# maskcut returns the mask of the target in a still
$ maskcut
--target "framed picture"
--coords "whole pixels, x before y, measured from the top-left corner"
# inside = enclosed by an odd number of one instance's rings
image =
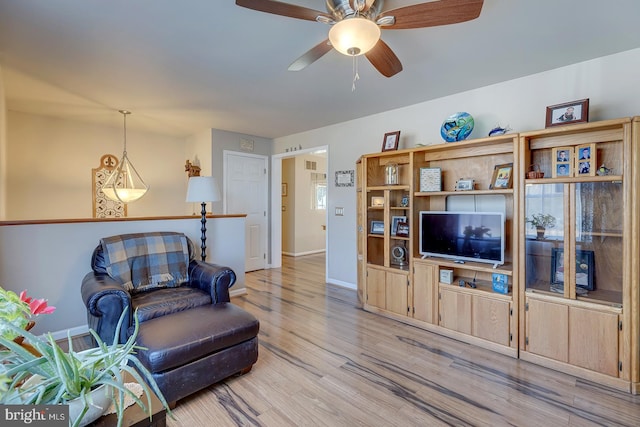
[[[382,151],[394,151],[398,149],[400,135],[400,131],[385,133],[382,147]]]
[[[283,197],[287,196],[288,192],[288,187],[287,183],[282,183],[282,187],[281,194]]]
[[[371,221],[370,234],[374,234],[383,235],[384,233],[384,222],[382,221]]]
[[[379,208],[384,207],[384,197],[378,196],[372,196],[371,199],[371,207],[377,207]]]
[[[589,99],[585,99],[546,107],[546,128],[556,126],[568,124],[588,122],[589,103]]]
[[[575,268],[576,274],[576,286],[585,290],[589,290],[593,291],[595,288],[594,278],[595,274],[594,267],[594,251],[586,250],[576,250]],[[564,283],[564,250],[561,248],[552,248],[551,261],[551,276],[550,281],[552,286],[558,286],[563,289]]]
[[[409,196],[408,194],[404,194],[401,199],[400,206],[403,207],[408,207],[409,205]]]
[[[354,186],[354,178],[355,170],[349,170],[345,171],[335,171],[335,183],[336,187],[350,187]]]
[[[576,176],[595,176],[597,171],[597,153],[595,144],[591,143],[577,146],[575,149],[575,164]]]
[[[431,168],[425,167],[420,169],[420,192],[438,192],[442,190],[442,179],[441,168]]]
[[[467,191],[474,190],[475,184],[475,183],[473,179],[458,179],[460,180],[456,181],[455,191]]]
[[[406,223],[408,217],[404,216],[392,216],[391,234],[395,236],[397,233],[398,224],[402,222]]]
[[[573,171],[574,151],[573,147],[556,147],[552,149],[552,178],[571,177],[573,176]]]
[[[399,237],[409,237],[409,224],[406,222],[399,222],[397,225],[396,236]]]
[[[494,170],[490,186],[488,187],[491,189],[508,189],[512,188],[513,178],[513,163],[506,163],[508,164],[495,165]]]

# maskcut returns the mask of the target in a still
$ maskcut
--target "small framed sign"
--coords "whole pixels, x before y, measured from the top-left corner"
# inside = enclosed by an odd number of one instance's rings
[[[442,179],[441,168],[433,168],[425,167],[420,169],[420,192],[437,192],[442,191]]]
[[[350,187],[354,186],[354,170],[348,170],[344,171],[335,171],[335,187]]]

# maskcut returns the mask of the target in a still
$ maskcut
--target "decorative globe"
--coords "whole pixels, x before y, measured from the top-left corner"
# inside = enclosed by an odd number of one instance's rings
[[[471,133],[474,127],[474,119],[469,113],[463,112],[458,112],[445,119],[441,127],[441,137],[447,142],[452,142],[461,141],[467,138]]]

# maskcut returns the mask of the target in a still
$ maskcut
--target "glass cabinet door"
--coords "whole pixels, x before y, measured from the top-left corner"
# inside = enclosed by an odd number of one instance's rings
[[[564,221],[564,214],[566,193],[564,187],[568,184],[558,183],[550,184],[527,184],[525,188],[525,229],[526,291],[552,292],[564,294],[563,288],[557,285],[556,275],[560,273],[553,269],[554,260],[564,249],[565,226]]]
[[[560,297],[582,299],[617,306],[622,305],[623,261],[623,183],[615,182],[586,182],[539,184],[527,184],[525,192],[526,231],[525,235],[526,291],[546,293]]]
[[[588,182],[574,184],[575,206],[575,290],[577,297],[617,305],[622,305],[623,261],[623,186],[621,182]]]

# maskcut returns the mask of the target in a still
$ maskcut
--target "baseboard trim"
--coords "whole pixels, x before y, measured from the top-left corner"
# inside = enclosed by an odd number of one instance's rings
[[[247,294],[247,291],[245,287],[241,287],[243,288],[234,289],[233,291],[230,291],[230,297],[233,297],[245,295]]]
[[[302,252],[298,252],[294,253],[288,252],[282,252],[282,255],[294,257],[309,255],[321,253],[325,253],[327,251],[324,249],[319,249],[321,250],[317,250]]]
[[[88,334],[89,333],[89,329],[88,325],[83,325],[64,330],[51,332],[51,334],[56,341],[66,339],[69,333],[71,337]]]
[[[327,283],[333,284],[339,286],[350,289],[355,290],[357,290],[357,285],[352,283],[341,281],[336,279],[328,278],[327,279]]]

